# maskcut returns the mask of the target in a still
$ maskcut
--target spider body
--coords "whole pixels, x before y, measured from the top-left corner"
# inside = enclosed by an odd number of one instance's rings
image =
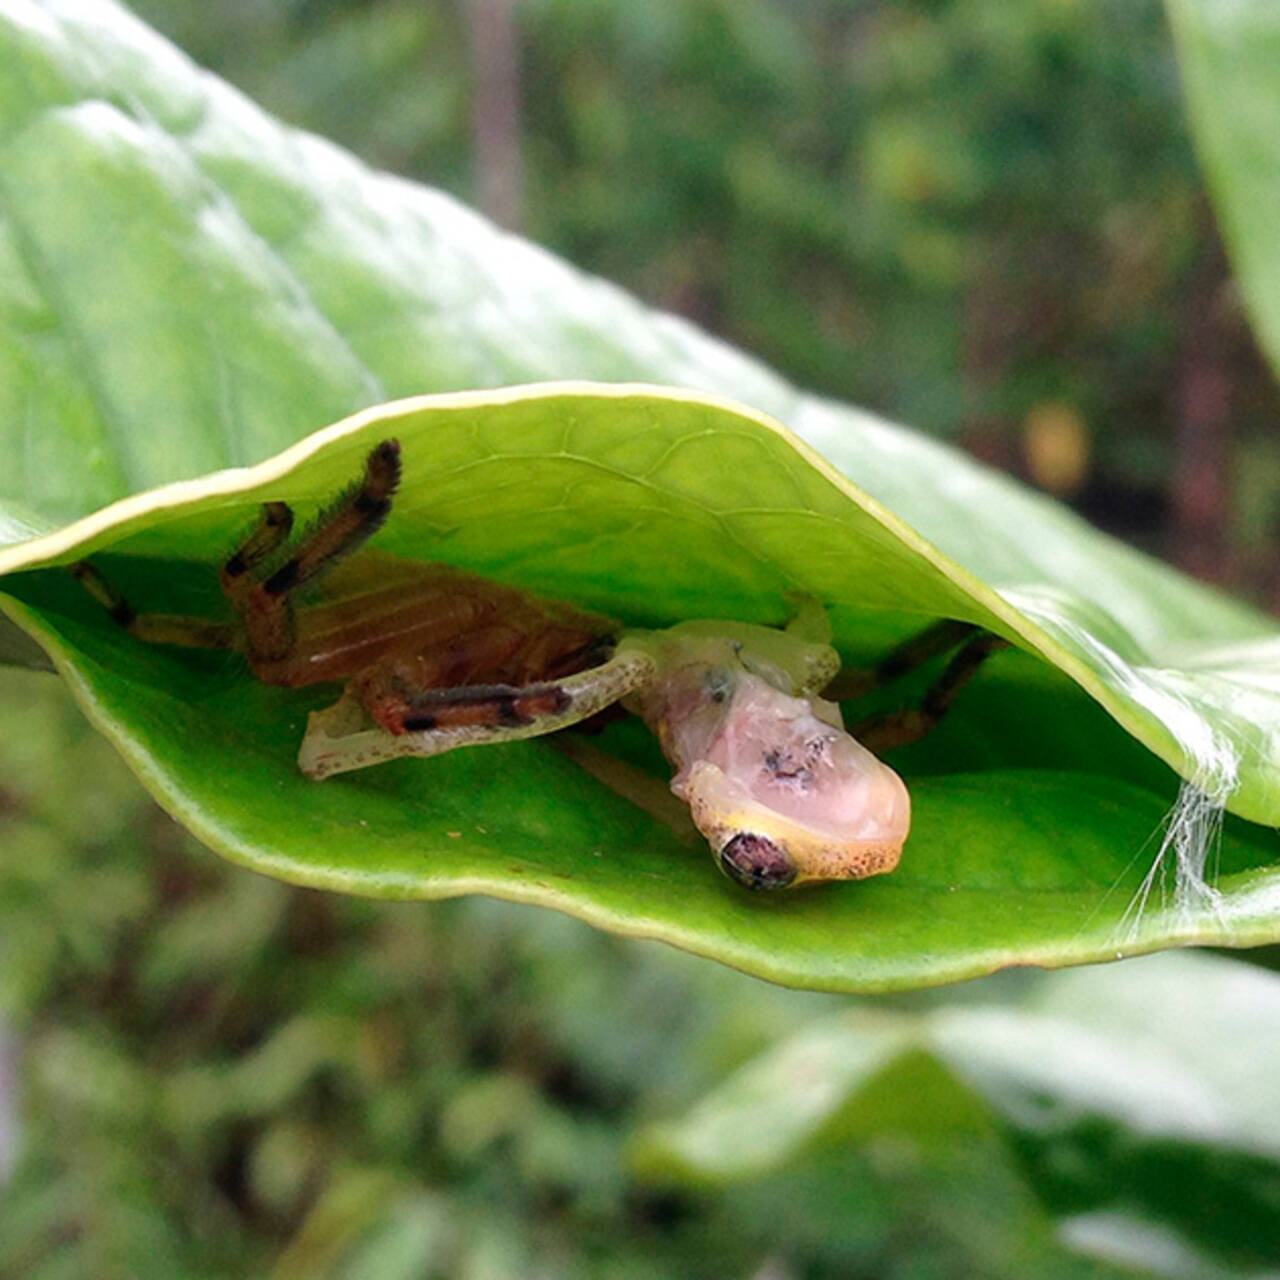
[[[249,537],[223,564],[219,582],[238,619],[226,624],[164,614],[138,614],[86,561],[73,566],[76,576],[118,622],[143,640],[201,648],[225,648],[242,652],[252,673],[265,683],[292,688],[340,682],[379,727],[394,735],[440,727],[525,725],[554,709],[557,697],[545,684],[607,659],[617,626],[607,619],[525,593],[453,567],[378,556],[340,563],[378,530],[388,514],[400,474],[399,446],[386,440],[369,455],[360,481],[344,493],[290,552],[293,513],[284,503],[268,503]],[[293,595],[324,573],[327,599],[311,607],[296,609]],[[443,692],[467,689],[465,697]]]
[[[257,679],[294,689],[327,682],[346,686],[335,704],[311,715],[298,758],[301,770],[316,780],[404,755],[429,756],[460,747],[538,736],[582,721],[618,702],[644,718],[676,769],[670,789],[683,800],[726,874],[748,888],[778,888],[808,880],[854,879],[894,869],[908,832],[910,803],[899,776],[843,728],[838,706],[820,696],[840,670],[824,612],[807,600],[786,630],[729,622],[690,622],[659,632],[623,632],[610,620],[446,566],[368,555],[340,564],[378,530],[390,513],[401,470],[400,446],[388,439],[369,452],[361,476],[304,535],[291,543],[293,515],[286,503],[267,502],[253,531],[223,564],[219,581],[237,619],[231,623],[137,611],[86,561],[72,571],[118,624],[146,642],[239,650]],[[878,718],[864,727],[881,747],[913,739],[945,713],[956,691],[1002,641],[967,624],[943,622],[894,650],[861,687],[888,679],[952,647],[962,646],[920,709]],[[296,609],[295,594],[325,573],[328,599],[313,608]]]
[[[472,720],[504,724],[536,712],[536,705],[524,709],[519,689],[566,676],[607,659],[617,627],[606,620],[446,566],[373,556],[335,570],[330,600],[296,614],[294,644],[286,655],[276,658],[248,657],[252,672],[265,682],[292,687],[332,682],[344,682],[377,724],[394,735]],[[474,689],[500,687],[513,689],[512,698],[460,699],[453,704],[420,695],[461,688]]]

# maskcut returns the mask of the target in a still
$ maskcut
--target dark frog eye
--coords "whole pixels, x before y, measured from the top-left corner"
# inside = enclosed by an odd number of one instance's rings
[[[797,872],[794,862],[787,851],[765,836],[747,833],[740,833],[731,838],[718,853],[720,868],[731,878],[750,890],[784,888],[795,879]]]

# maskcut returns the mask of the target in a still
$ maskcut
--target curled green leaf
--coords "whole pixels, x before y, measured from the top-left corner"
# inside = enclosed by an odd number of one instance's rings
[[[1158,846],[1175,778],[1148,750],[1168,750],[1186,727],[1156,719],[1118,656],[1091,668],[1057,639],[1063,629],[1103,646],[1059,588],[1060,628],[1054,632],[937,550],[775,422],[713,397],[638,386],[546,386],[395,402],[328,429],[263,465],[139,494],[49,536],[0,553],[11,615],[45,646],[96,722],[115,740],[162,803],[213,847],[247,866],[300,883],[375,896],[436,897],[479,891],[560,908],[618,932],[659,938],[779,981],[828,988],[884,989],[971,975],[1011,962],[1072,963],[1185,940],[1242,941],[1267,935],[1266,887],[1275,843],[1263,829],[1234,823],[1224,845],[1218,897],[1190,903],[1150,894],[1141,913],[1125,916]],[[294,763],[307,713],[333,696],[261,685],[232,657],[144,644],[114,626],[65,568],[91,554],[139,607],[209,615],[220,608],[215,567],[267,500],[289,502],[305,521],[355,472],[372,444],[391,435],[401,442],[405,470],[395,511],[372,545],[400,557],[442,561],[647,627],[699,616],[780,625],[797,590],[827,605],[845,664],[863,665],[932,618],[957,617],[1007,635],[1017,648],[994,657],[936,732],[893,758],[912,790],[916,821],[900,870],[880,880],[799,891],[766,905],[722,879],[701,850],[540,740],[468,749],[428,760],[403,760],[315,784]],[[635,721],[606,730],[597,749],[657,779],[665,765]],[[1179,713],[1202,717],[1230,742],[1187,673]],[[1145,746],[1117,725],[1113,708],[1146,733]]]

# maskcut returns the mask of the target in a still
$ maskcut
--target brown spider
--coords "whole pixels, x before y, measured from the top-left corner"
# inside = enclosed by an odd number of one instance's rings
[[[909,798],[899,776],[843,728],[838,705],[819,696],[840,671],[825,615],[813,601],[801,601],[796,619],[784,630],[723,621],[684,623],[663,632],[624,631],[605,618],[536,597],[445,565],[379,558],[372,574],[334,575],[332,599],[303,611],[294,609],[294,594],[364,543],[386,521],[400,477],[400,445],[388,439],[370,451],[361,476],[289,551],[294,516],[286,503],[268,502],[252,532],[224,563],[219,580],[238,623],[135,611],[92,565],[80,561],[72,572],[117,623],[145,642],[241,651],[257,679],[292,688],[345,681],[339,702],[311,716],[299,755],[300,768],[315,780],[403,755],[429,756],[463,746],[537,736],[583,721],[617,702],[644,717],[677,770],[670,789],[685,802],[725,873],[750,888],[776,888],[805,881],[860,878],[896,867],[909,825]],[[943,622],[900,646],[873,671],[845,679],[846,692],[863,691],[960,644],[959,651],[920,708],[867,721],[858,732],[882,748],[918,738],[947,711],[955,693],[1002,640],[967,624]]]

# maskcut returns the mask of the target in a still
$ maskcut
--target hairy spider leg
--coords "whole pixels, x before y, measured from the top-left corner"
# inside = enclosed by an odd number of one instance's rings
[[[938,679],[927,691],[920,706],[871,717],[852,728],[853,736],[874,752],[881,752],[922,739],[950,710],[958,693],[976,674],[986,660],[994,653],[1012,647],[1009,641],[1000,636],[966,624],[953,624],[968,627],[974,634],[961,646]],[[900,669],[896,674],[905,674],[909,667]]]
[[[239,648],[240,631],[234,625],[188,616],[135,611],[124,596],[95,568],[85,560],[71,565],[72,574],[94,600],[98,602],[115,622],[137,638],[147,642],[194,648],[223,649]]]
[[[258,521],[244,542],[225,560],[220,573],[220,584],[225,595],[239,613],[243,610],[248,595],[256,584],[252,573],[286,542],[293,528],[294,518],[292,510],[287,503],[275,501],[264,504]]]
[[[103,575],[85,560],[71,566],[72,574],[116,622],[138,638],[148,642],[203,648],[239,648],[239,630],[231,625],[187,616],[136,612],[123,595],[107,581]],[[243,544],[236,549],[224,564],[221,573],[221,587],[238,611],[242,610],[247,593],[254,585],[249,574],[287,539],[293,523],[293,512],[283,501],[264,504],[261,516]]]
[[[322,515],[284,563],[259,582],[253,575],[253,569],[261,565],[288,535],[293,516],[273,524],[273,512],[289,511],[284,503],[269,504],[261,524],[242,549],[231,557],[223,573],[224,590],[243,621],[249,664],[261,678],[273,683],[279,682],[269,668],[288,659],[294,648],[296,633],[292,594],[367,541],[382,525],[389,514],[401,474],[400,445],[395,439],[384,440],[369,453],[361,478]]]
[[[950,650],[983,630],[976,624],[944,618],[913,635],[892,649],[872,667],[843,669],[823,690],[824,696],[834,702],[862,696],[896,680],[921,666],[932,658]]]
[[[288,539],[294,520],[291,508],[284,502],[267,502],[254,528],[223,565],[220,577],[223,591],[242,619],[243,631],[233,625],[190,616],[135,611],[126,598],[93,566],[84,560],[71,565],[72,574],[115,622],[141,640],[184,647],[247,650],[251,666],[287,657],[293,645],[294,625],[290,592],[309,581],[372,535],[386,518],[400,474],[399,445],[394,439],[381,442],[368,456],[362,477],[317,523],[289,560],[261,583],[254,575]]]

